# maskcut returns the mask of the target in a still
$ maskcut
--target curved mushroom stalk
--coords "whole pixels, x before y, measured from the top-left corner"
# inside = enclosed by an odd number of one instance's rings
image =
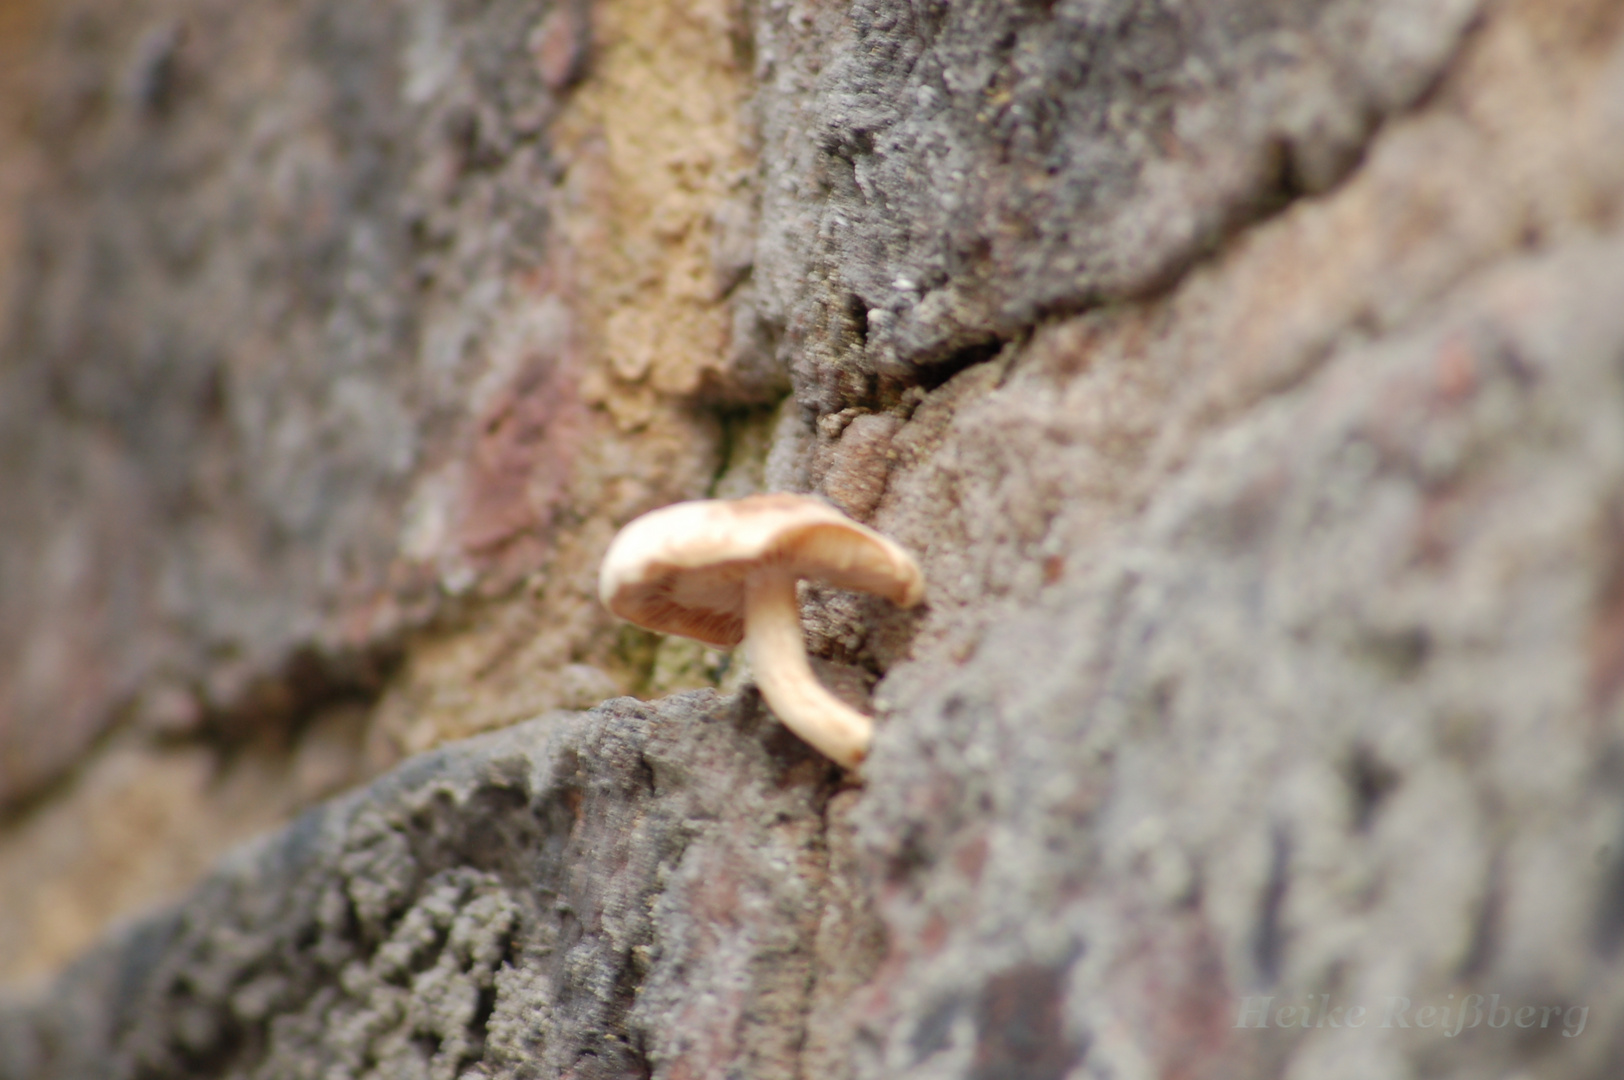
[[[807,659],[794,577],[780,572],[760,571],[749,576],[745,584],[745,616],[744,645],[756,682],[764,698],[782,722],[810,745],[843,767],[854,768],[866,757],[874,732],[872,720],[842,703],[818,682]]]

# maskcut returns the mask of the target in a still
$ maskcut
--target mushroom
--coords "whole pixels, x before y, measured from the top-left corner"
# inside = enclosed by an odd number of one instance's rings
[[[612,541],[600,570],[600,598],[613,614],[648,629],[685,636],[714,646],[732,648],[742,640],[763,698],[787,727],[831,760],[854,769],[866,756],[873,734],[872,720],[837,700],[814,677],[806,655],[796,594],[796,580],[807,577],[841,588],[879,594],[906,608],[919,604],[924,592],[923,576],[914,560],[892,541],[816,499],[791,494],[768,494],[739,499],[684,502],[655,510],[629,523]]]

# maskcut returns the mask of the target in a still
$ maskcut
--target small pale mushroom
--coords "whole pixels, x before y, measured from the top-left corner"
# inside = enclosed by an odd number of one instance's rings
[[[895,543],[815,498],[774,493],[740,499],[685,502],[655,510],[629,523],[612,541],[600,570],[600,597],[611,613],[646,628],[730,649],[742,640],[762,696],[784,724],[817,750],[846,768],[854,768],[865,758],[874,733],[871,719],[840,702],[817,681],[807,659],[796,593],[796,580],[807,577],[840,588],[877,594],[907,608],[923,599],[924,579],[915,561]]]

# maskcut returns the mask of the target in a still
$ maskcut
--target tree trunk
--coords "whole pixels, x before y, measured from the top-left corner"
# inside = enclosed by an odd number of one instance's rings
[[[0,560],[0,1079],[133,1076],[956,1078],[1498,1076],[1613,1077],[1624,1057],[1624,5],[1614,0],[1067,0],[1057,5],[616,0],[71,2],[0,19],[0,58],[27,55],[0,132]],[[620,524],[669,501],[767,490],[816,492],[914,552],[929,584],[921,611],[814,586],[801,599],[819,677],[878,716],[874,749],[859,773],[843,774],[777,724],[738,662],[616,625],[595,603],[595,563]]]

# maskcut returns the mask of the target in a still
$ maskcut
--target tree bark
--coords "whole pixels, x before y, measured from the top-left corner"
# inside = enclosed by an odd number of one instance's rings
[[[18,824],[79,796],[67,769],[128,738],[241,746],[245,731],[291,732],[344,701],[408,750],[525,715],[539,719],[434,749],[225,858],[201,884],[0,1008],[0,1078],[313,1076],[1018,1078],[1615,1075],[1624,1045],[1624,9],[1609,0],[1325,0],[803,5],[287,4],[263,11],[197,0],[84,7],[55,26],[33,139],[41,154],[0,373],[2,778]],[[627,638],[591,606],[591,567],[617,525],[661,501],[764,487],[822,493],[915,553],[929,582],[922,613],[827,589],[802,595],[808,644],[828,685],[871,700],[878,731],[859,785],[782,730],[747,683],[692,661],[727,688],[658,696],[674,647]]]

